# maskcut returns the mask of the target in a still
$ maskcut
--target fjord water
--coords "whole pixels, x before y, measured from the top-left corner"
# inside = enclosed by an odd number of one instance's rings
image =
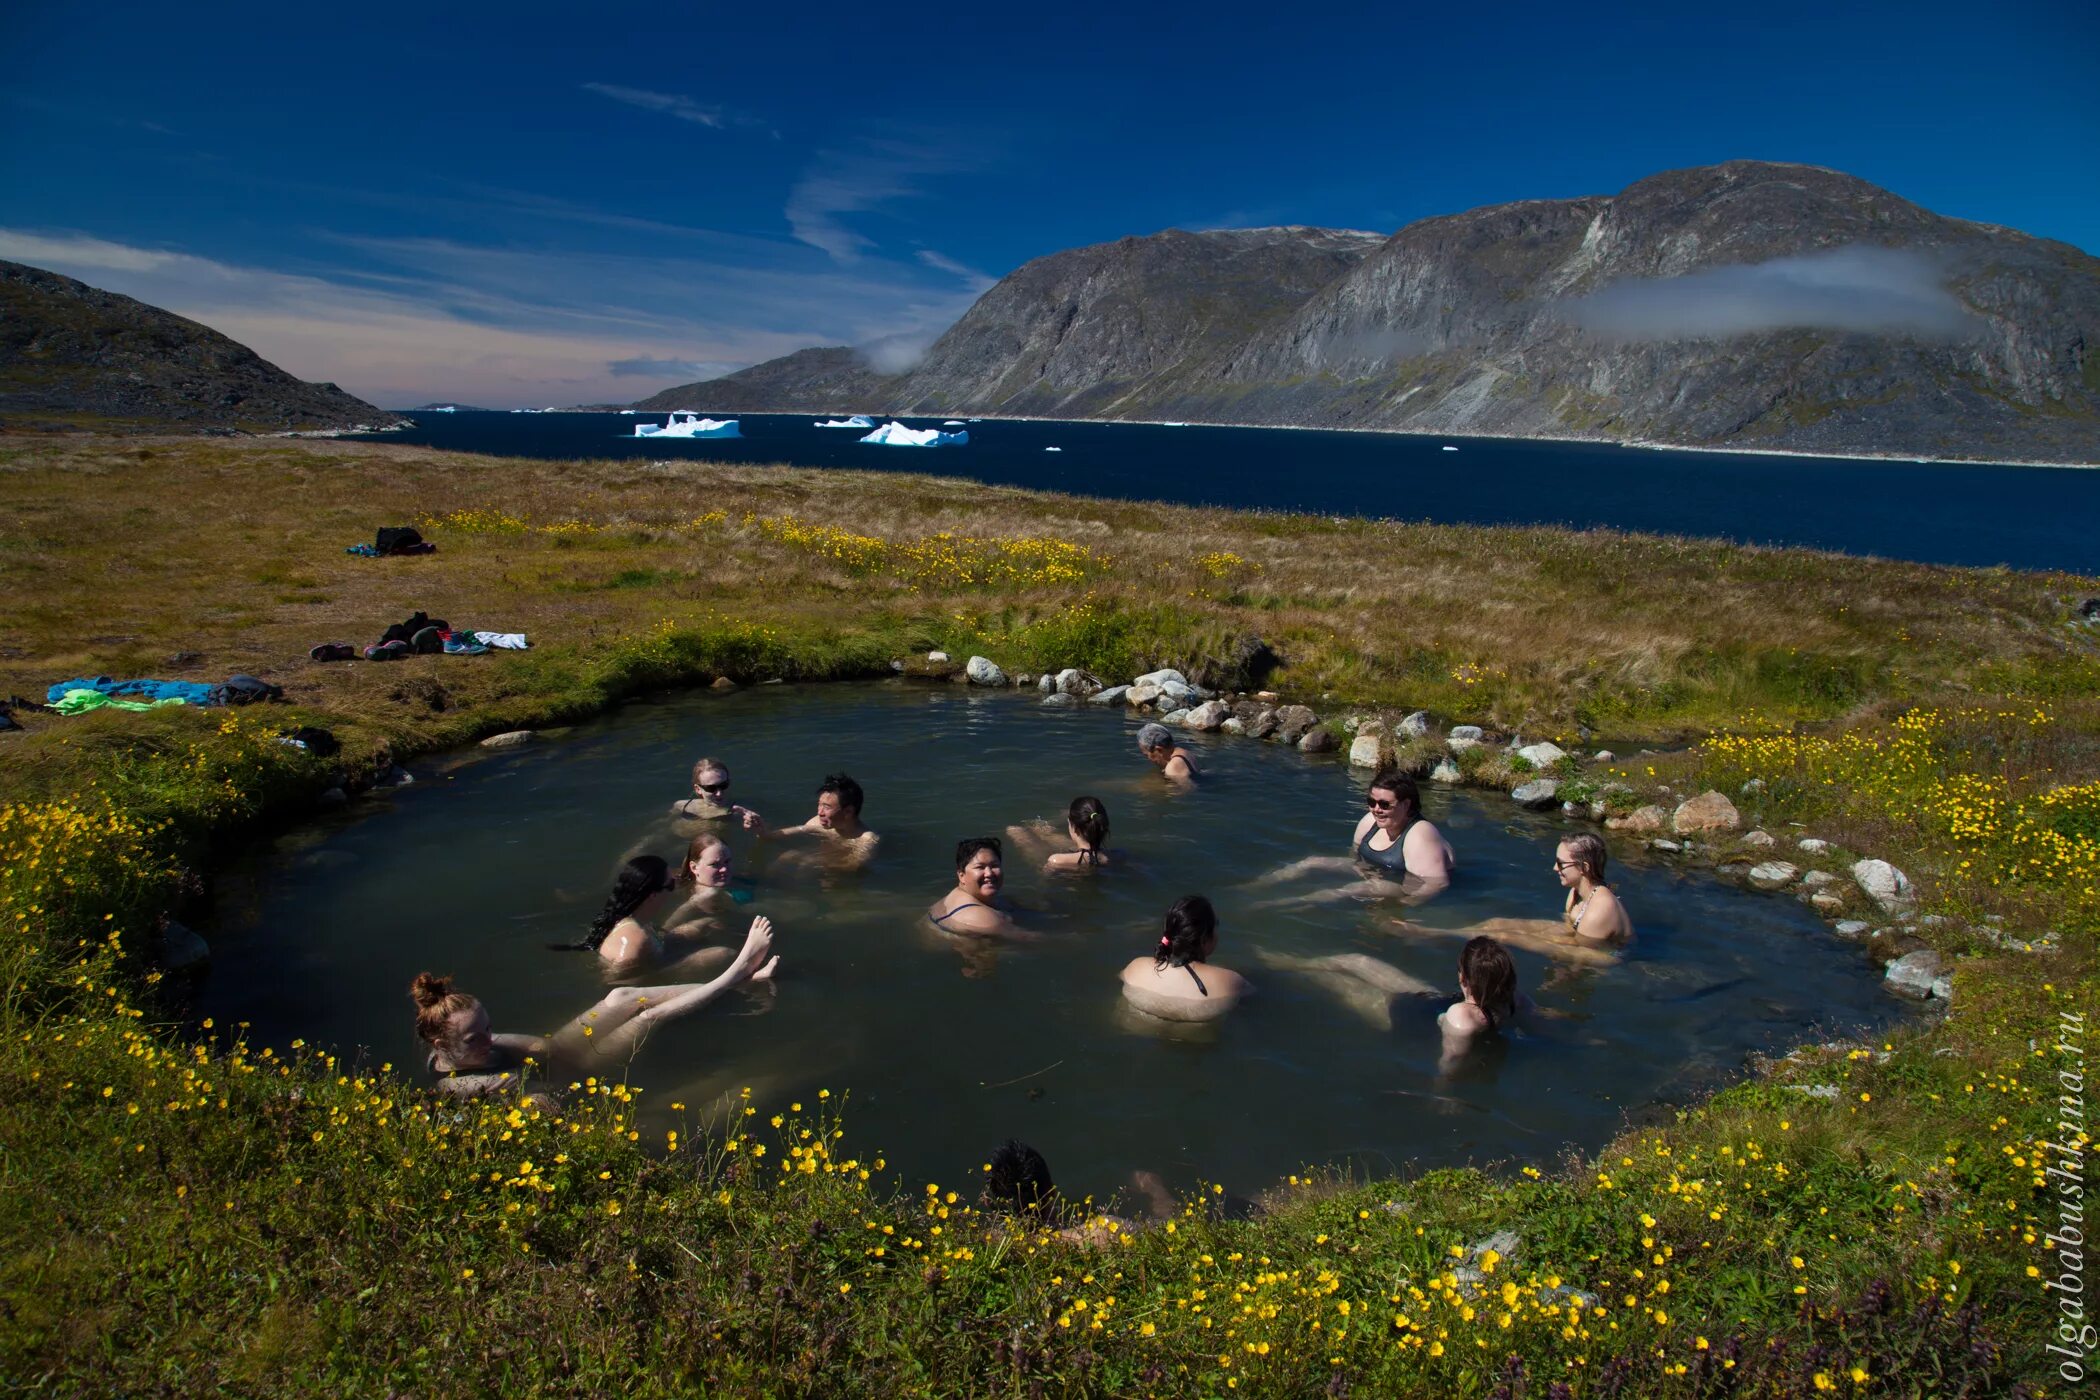
[[[1887,1024],[1901,1013],[1865,959],[1792,899],[1738,889],[1615,842],[1613,878],[1640,930],[1631,960],[1542,987],[1548,965],[1520,952],[1520,981],[1551,1014],[1539,1030],[1490,1045],[1448,1074],[1440,1070],[1434,1004],[1398,1006],[1384,1028],[1302,977],[1263,966],[1257,949],[1298,956],[1369,952],[1440,988],[1454,988],[1458,939],[1396,933],[1386,910],[1357,903],[1276,909],[1269,902],[1322,884],[1260,884],[1256,877],[1308,854],[1342,854],[1362,804],[1361,778],[1339,763],[1252,741],[1191,736],[1208,778],[1196,793],[1172,794],[1134,751],[1134,721],[1117,710],[1043,711],[1031,697],[901,681],[686,695],[638,705],[516,753],[461,757],[255,857],[222,886],[213,970],[198,1009],[280,1048],[296,1037],[402,1067],[422,1064],[404,989],[418,970],[449,972],[490,1006],[498,1030],[548,1032],[601,995],[596,959],[545,945],[579,938],[599,909],[621,860],[646,849],[674,858],[685,838],[666,813],[702,753],[732,765],[732,795],[779,823],[807,816],[821,775],[844,768],[864,784],[881,854],[867,872],[796,884],[760,879],[749,907],[777,922],[780,981],[658,1031],[633,1066],[651,1134],[747,1085],[769,1110],[848,1090],[848,1149],[884,1153],[909,1181],[962,1181],[1008,1136],[1036,1144],[1068,1188],[1107,1192],[1146,1168],[1185,1188],[1202,1176],[1244,1193],[1316,1162],[1381,1173],[1412,1165],[1549,1159],[1566,1144],[1597,1148],[1631,1115],[1741,1072],[1746,1055]],[[1131,865],[1089,877],[1052,877],[1010,852],[1007,888],[1045,939],[977,955],[932,929],[924,912],[951,884],[955,840],[1061,812],[1082,791],[1102,797]],[[1425,806],[1458,851],[1458,882],[1420,917],[1451,928],[1490,915],[1556,916],[1553,844],[1570,826],[1490,794],[1429,790]],[[1116,974],[1128,959],[1151,952],[1167,905],[1186,892],[1208,893],[1221,912],[1219,963],[1250,976],[1257,994],[1220,1024],[1176,1030],[1123,1009]],[[752,843],[733,834],[741,871]]]
[[[862,444],[856,431],[815,429],[816,414],[743,414],[741,440],[635,439],[632,427],[666,415],[459,412],[417,414],[413,428],[379,437],[452,450],[544,458],[681,459],[919,472],[1091,496],[1450,523],[1560,525],[1717,538],[1755,544],[1790,545],[1933,563],[2100,572],[2100,471],[2074,468],[1874,461],[1640,449],[1610,445],[1312,430],[988,419],[968,422],[968,446],[915,449]],[[939,426],[941,419],[910,418],[911,427]]]

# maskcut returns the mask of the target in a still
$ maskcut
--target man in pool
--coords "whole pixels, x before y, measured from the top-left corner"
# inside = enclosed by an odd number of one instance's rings
[[[862,787],[846,773],[828,775],[819,786],[815,815],[801,824],[772,830],[758,813],[747,808],[735,807],[745,827],[762,840],[815,838],[825,843],[825,849],[836,853],[842,863],[855,868],[865,865],[874,855],[880,837],[860,821],[864,797]]]
[[[1180,787],[1192,787],[1198,775],[1188,752],[1177,745],[1171,732],[1162,724],[1151,722],[1141,727],[1136,736],[1137,745],[1146,759],[1160,769],[1169,782]]]
[[[718,821],[742,815],[745,809],[729,802],[727,795],[731,780],[729,772],[720,759],[703,756],[694,766],[692,773],[693,796],[676,801],[672,806],[672,816],[691,820]]]

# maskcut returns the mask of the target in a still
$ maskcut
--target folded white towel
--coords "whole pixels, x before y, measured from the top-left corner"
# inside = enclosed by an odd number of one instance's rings
[[[529,649],[529,643],[525,633],[503,633],[487,631],[477,631],[472,634],[477,642],[494,648],[518,650]]]

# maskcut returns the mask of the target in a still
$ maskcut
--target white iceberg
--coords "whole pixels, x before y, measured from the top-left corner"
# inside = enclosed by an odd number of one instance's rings
[[[929,447],[968,444],[968,431],[950,433],[931,428],[915,430],[893,420],[861,438],[862,443],[899,446]]]
[[[1061,452],[1062,448],[1058,446],[1046,446],[1043,450],[1046,452]]]
[[[1459,450],[1456,446],[1445,445],[1440,450],[1447,452],[1455,452]]]
[[[942,425],[946,427],[961,427],[966,426],[962,420],[948,420]]]
[[[634,437],[642,438],[741,438],[741,434],[738,420],[716,420],[705,418],[694,412],[672,412],[666,424],[642,423],[635,426]]]
[[[857,414],[845,419],[834,419],[813,423],[814,427],[824,429],[871,429],[877,426],[875,419],[867,415]]]

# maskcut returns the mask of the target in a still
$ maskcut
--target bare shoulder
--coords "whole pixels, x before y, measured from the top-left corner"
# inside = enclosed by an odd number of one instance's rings
[[[1489,1023],[1485,1013],[1471,1003],[1462,1001],[1450,1005],[1439,1015],[1439,1023],[1449,1033],[1464,1035],[1478,1034],[1488,1029]]]
[[[1360,843],[1375,824],[1375,816],[1367,810],[1359,819],[1354,829],[1351,842]]]

